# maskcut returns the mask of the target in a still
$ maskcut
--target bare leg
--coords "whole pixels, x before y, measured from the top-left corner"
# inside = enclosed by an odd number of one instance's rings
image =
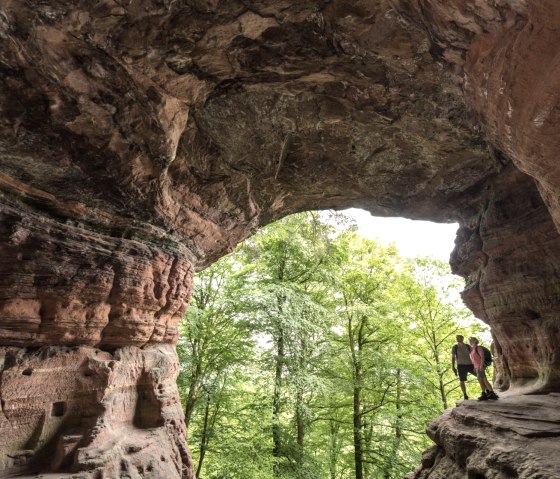
[[[492,386],[489,382],[486,376],[484,369],[479,369],[477,373],[477,378],[483,392],[489,391],[493,391],[493,387]]]
[[[482,391],[484,394],[486,391],[486,386],[485,381],[481,376],[477,375],[477,378]]]

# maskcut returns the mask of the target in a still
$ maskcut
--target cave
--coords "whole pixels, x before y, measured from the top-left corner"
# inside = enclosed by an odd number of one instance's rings
[[[258,228],[291,213],[312,209],[364,208],[375,215],[460,223],[450,265],[465,281],[463,300],[476,316],[492,326],[500,401],[481,408],[475,403],[448,410],[427,429],[435,443],[410,478],[560,477],[559,445],[560,367],[560,170],[555,159],[560,149],[560,6],[556,0],[254,0],[156,0],[84,2],[4,0],[0,12],[0,477],[32,477],[51,472],[67,478],[194,478],[177,387],[177,325],[187,308],[194,273],[226,254]],[[476,438],[483,447],[463,449]]]

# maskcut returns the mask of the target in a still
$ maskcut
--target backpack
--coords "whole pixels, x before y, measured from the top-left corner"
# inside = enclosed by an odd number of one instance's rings
[[[484,355],[484,365],[485,367],[489,367],[492,364],[493,360],[492,354],[490,350],[487,348],[483,346],[479,346],[483,349]]]
[[[487,348],[481,345],[479,345],[482,349],[484,353],[484,367],[488,367],[492,364],[493,360],[492,354],[490,350]],[[457,356],[457,345],[456,343],[453,347],[453,353]],[[469,346],[464,343],[463,344],[468,347],[470,352],[470,346]]]

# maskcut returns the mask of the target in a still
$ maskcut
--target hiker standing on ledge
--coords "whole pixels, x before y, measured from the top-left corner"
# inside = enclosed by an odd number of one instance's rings
[[[482,395],[477,399],[481,401],[490,399],[493,400],[499,399],[494,391],[486,376],[485,370],[487,366],[485,363],[485,355],[484,348],[480,346],[477,338],[471,337],[469,340],[471,347],[470,357],[473,363],[477,378],[482,390]]]
[[[468,373],[476,376],[473,364],[470,357],[471,349],[464,341],[464,337],[461,335],[457,335],[456,338],[457,342],[452,349],[452,368],[455,375],[459,377],[461,390],[462,390],[465,400],[469,399],[467,394],[465,381],[466,382]]]

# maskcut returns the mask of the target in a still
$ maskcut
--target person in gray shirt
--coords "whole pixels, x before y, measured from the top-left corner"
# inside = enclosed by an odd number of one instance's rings
[[[470,357],[471,350],[469,345],[463,342],[465,338],[461,335],[457,335],[456,338],[457,342],[452,349],[452,366],[454,374],[459,377],[461,390],[462,390],[465,400],[469,399],[467,394],[465,381],[466,382],[468,373],[476,376],[473,364]]]

